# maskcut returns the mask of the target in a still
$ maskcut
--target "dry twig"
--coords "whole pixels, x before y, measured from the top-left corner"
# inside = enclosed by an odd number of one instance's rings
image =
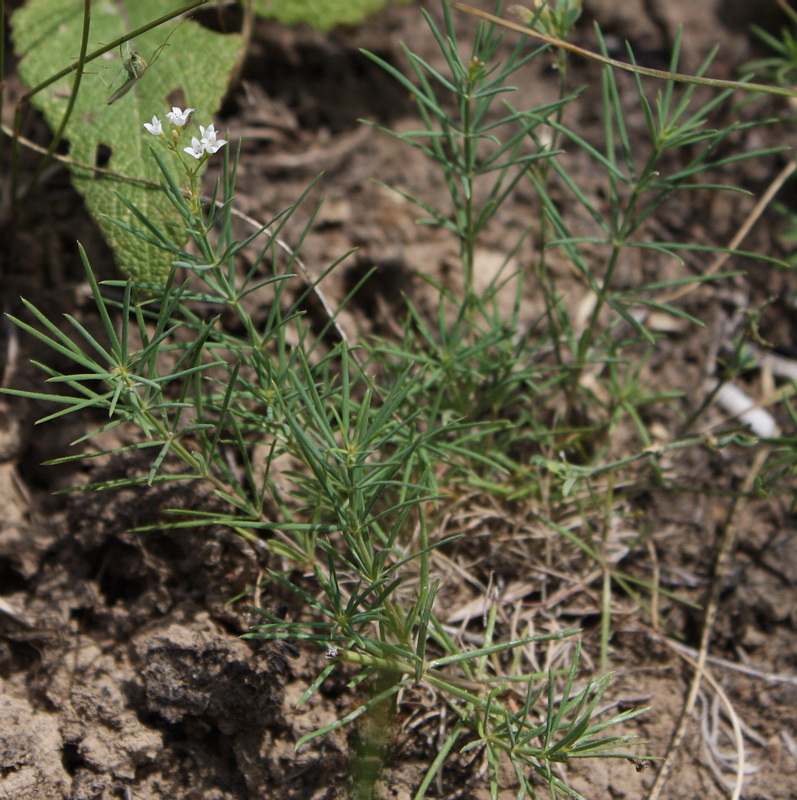
[[[738,532],[740,517],[748,495],[769,454],[770,447],[764,447],[757,454],[740,492],[735,499],[720,535],[713,576],[708,598],[694,674],[687,699],[654,783],[646,800],[658,800],[673,765],[675,756],[683,740],[690,717],[694,709],[703,676],[712,682],[705,669],[709,646],[717,616],[721,591],[730,570]],[[741,793],[743,776],[744,762],[743,748],[740,753],[736,785],[732,800],[737,800]],[[714,682],[715,691],[721,692],[719,685]],[[740,729],[736,737],[738,745],[741,735]]]

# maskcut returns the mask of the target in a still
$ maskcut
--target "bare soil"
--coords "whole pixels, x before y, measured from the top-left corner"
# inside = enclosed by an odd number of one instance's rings
[[[340,798],[347,792],[354,734],[337,732],[296,751],[293,744],[301,735],[346,713],[359,700],[342,673],[297,711],[296,702],[325,661],[323,652],[240,640],[255,619],[251,597],[227,602],[256,585],[266,565],[244,542],[225,530],[131,533],[131,528],[159,522],[165,509],[210,502],[204,487],[58,496],[54,492],[90,480],[140,473],[144,466],[127,458],[43,468],[42,461],[70,453],[69,445],[97,420],[70,418],[34,428],[46,406],[6,397],[0,410],[0,800],[226,800]],[[418,153],[361,124],[362,117],[405,130],[418,125],[410,98],[357,51],[362,46],[405,66],[399,43],[406,42],[435,64],[440,60],[416,5],[390,8],[360,28],[327,35],[259,23],[242,78],[225,105],[220,126],[245,139],[237,203],[241,211],[264,221],[293,200],[323,170],[314,198],[327,198],[302,253],[316,272],[353,247],[358,251],[323,284],[326,296],[339,303],[364,271],[376,265],[376,275],[340,316],[349,335],[394,334],[403,290],[421,301],[425,290],[417,271],[453,285],[456,245],[446,233],[416,224],[416,210],[373,178],[436,204],[444,202],[442,179]],[[712,642],[710,674],[662,798],[710,800],[726,796],[738,756],[719,686],[741,721],[747,766],[744,798],[797,799],[797,522],[786,493],[745,504],[739,541]],[[439,613],[468,632],[480,632],[484,588],[492,578],[499,591],[505,635],[530,621],[583,628],[584,669],[597,671],[599,582],[588,575],[589,567],[515,509],[501,509],[476,496],[446,532],[468,530],[472,540],[446,554],[451,559]],[[628,500],[620,540],[646,532],[648,547],[618,553],[629,572],[648,579],[656,570],[662,587],[699,603],[706,601],[717,539],[754,454],[699,448],[672,456],[668,468],[683,492],[649,490]],[[659,628],[648,611],[618,593],[609,667],[616,675],[606,700],[607,710],[650,704],[653,710],[624,728],[650,741],[639,756],[663,756],[685,699],[703,612],[661,599]],[[92,313],[75,243],[80,239],[102,277],[115,275],[110,254],[94,230],[62,169],[53,171],[5,249],[2,297],[6,312],[20,313],[20,294],[55,316],[70,312],[92,325]],[[721,46],[711,74],[729,78],[754,52],[748,22],[778,25],[775,0],[592,0],[576,40],[592,46],[591,20],[598,20],[617,54],[628,38],[644,64],[666,68],[678,23],[685,26],[682,68],[695,69],[714,44]],[[797,341],[795,315],[781,299],[796,287],[793,275],[749,263],[744,276],[691,294],[683,306],[707,327],[672,330],[647,368],[649,386],[682,390],[684,396],[656,421],[674,431],[680,414],[699,405],[702,382],[734,306],[762,307],[761,335],[787,355]],[[655,234],[720,246],[728,242],[786,158],[780,155],[722,176],[754,195],[683,196],[669,204]],[[384,778],[384,798],[410,798],[439,744],[439,718],[421,687],[404,700]],[[644,797],[657,771],[624,761],[592,761],[563,768],[575,788],[594,800]],[[519,190],[482,240],[478,263],[484,280],[537,211],[533,199]],[[4,385],[42,390],[31,357],[61,366],[59,358],[8,327],[1,330]],[[483,760],[475,754],[453,759],[429,797],[487,799]],[[525,74],[512,102],[519,107],[555,97],[555,76],[541,63]],[[575,107],[568,122],[590,139],[602,135],[594,93]],[[781,256],[775,217],[757,224],[744,248]],[[751,149],[783,142],[784,129],[755,129],[733,143]],[[653,259],[633,265],[621,280],[672,274],[672,266]],[[599,199],[602,179],[585,159],[578,185]],[[593,64],[575,63],[573,81],[596,85],[599,71]],[[270,607],[293,602],[272,586],[255,600]],[[643,119],[629,92],[628,123],[642,141]],[[312,210],[308,204],[285,234],[290,241]],[[540,310],[531,290],[524,309],[530,321]],[[501,798],[515,797],[514,777],[507,772]],[[573,280],[573,308],[585,299],[585,289]],[[702,271],[706,263],[694,258],[683,269]],[[458,26],[470,32],[473,21],[459,15]],[[545,562],[570,571],[539,572]],[[570,650],[561,650],[552,663],[566,662]],[[42,124],[32,135],[48,141]]]

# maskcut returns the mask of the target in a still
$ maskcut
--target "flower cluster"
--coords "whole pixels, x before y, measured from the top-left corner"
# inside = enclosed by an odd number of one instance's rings
[[[197,159],[201,158],[204,153],[215,154],[227,141],[219,138],[212,122],[208,127],[200,126],[201,139],[192,136],[191,147],[184,148],[185,152]]]
[[[184,152],[198,160],[203,160],[218,151],[227,141],[219,137],[212,123],[206,127],[200,125],[200,138],[192,137],[191,146],[182,148]],[[180,137],[181,131],[188,123],[195,109],[189,108],[182,110],[176,106],[166,115],[171,125],[171,140],[175,145]],[[150,123],[143,123],[143,127],[152,135],[166,139],[162,123],[154,114]]]

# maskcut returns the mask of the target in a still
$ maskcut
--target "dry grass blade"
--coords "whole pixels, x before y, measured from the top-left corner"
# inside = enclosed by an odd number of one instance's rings
[[[705,613],[698,656],[695,665],[695,671],[688,696],[659,771],[646,800],[658,800],[674,763],[674,758],[681,744],[700,689],[701,679],[706,674],[706,662],[711,638],[718,611],[721,590],[730,568],[738,532],[740,515],[746,501],[746,495],[751,489],[769,454],[769,448],[762,448],[758,453],[741,489],[734,502],[727,521],[721,533],[710,591]],[[734,800],[741,795],[743,774],[743,748],[739,759],[740,769],[737,775],[737,782],[734,794]],[[741,729],[737,734],[735,725],[734,730],[737,742],[741,741]],[[714,686],[718,693],[722,690],[714,682]],[[707,677],[710,683],[714,680]]]
[[[797,168],[797,159],[792,159],[778,174],[772,181],[764,193],[755,205],[743,224],[728,244],[725,252],[718,256],[704,273],[704,277],[717,273],[731,256],[733,251],[739,247],[750,231],[784,184]],[[703,281],[699,281],[691,284],[685,284],[672,293],[660,299],[661,303],[667,304],[683,296],[702,285]]]
[[[743,740],[738,738],[737,732],[742,730],[741,721],[735,715],[730,718],[733,729],[732,733],[736,749],[732,752],[722,751],[720,739],[729,735],[722,717],[720,702],[725,703],[727,698],[716,695],[710,700],[701,692],[700,698],[702,707],[700,722],[703,748],[707,761],[719,784],[736,797],[741,793],[740,783],[747,777],[755,774],[759,771],[758,767],[746,761]],[[736,775],[734,783],[730,784],[723,773],[729,770],[734,771]],[[726,705],[729,714],[732,707]]]
[[[452,0],[451,6],[459,10],[501,27],[539,40],[577,55],[619,70],[681,83],[704,85],[722,89],[729,89],[791,97],[795,96],[794,90],[771,85],[697,77],[691,75],[650,68],[616,60],[558,38],[546,34],[518,23],[512,22],[454,0]]]
[[[797,686],[797,676],[774,673],[755,668],[745,664],[736,663],[720,657],[707,656],[707,663],[744,674],[768,683],[782,683]],[[672,640],[653,631],[647,631],[648,635],[663,643],[680,654],[693,659],[697,657],[697,651],[678,642]]]

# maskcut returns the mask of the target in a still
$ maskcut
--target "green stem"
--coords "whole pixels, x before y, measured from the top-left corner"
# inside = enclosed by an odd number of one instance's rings
[[[564,362],[562,350],[562,327],[559,323],[557,310],[559,305],[555,283],[547,262],[548,218],[544,211],[540,215],[540,256],[535,268],[536,275],[544,294],[545,314],[549,327],[551,339],[557,364],[561,366]],[[560,99],[565,96],[567,85],[567,60],[566,51],[557,51],[558,95]],[[557,124],[551,128],[552,133],[549,151],[556,151],[561,135],[561,129],[564,113],[564,105],[556,111],[555,119]],[[551,166],[550,159],[543,159],[539,172],[540,177],[539,182],[544,189],[548,188]]]
[[[353,800],[374,800],[389,748],[395,736],[394,730],[397,706],[396,691],[379,702],[371,704],[360,720],[355,761],[352,769],[353,779]],[[396,685],[397,679],[394,673],[378,672],[372,682],[372,697],[387,692]]]
[[[461,258],[463,270],[463,279],[465,295],[464,308],[469,315],[473,313],[474,299],[474,229],[473,181],[475,174],[474,168],[477,152],[478,142],[474,142],[472,127],[472,92],[474,87],[473,83],[469,78],[466,91],[461,98],[463,135],[463,187],[465,191],[465,201],[461,232]]]
[[[84,8],[80,49],[75,71],[75,77],[66,108],[60,123],[45,153],[39,163],[29,183],[23,200],[27,200],[35,189],[42,172],[51,159],[61,141],[62,137],[75,105],[84,72],[91,20],[91,0],[84,0]]]
[[[596,294],[595,304],[587,325],[579,340],[576,355],[576,364],[571,376],[566,407],[563,424],[565,428],[570,424],[576,401],[581,378],[587,363],[591,344],[594,340],[595,332],[600,314],[605,303],[611,282],[619,260],[619,255],[623,246],[622,242],[615,241],[604,278]]]

